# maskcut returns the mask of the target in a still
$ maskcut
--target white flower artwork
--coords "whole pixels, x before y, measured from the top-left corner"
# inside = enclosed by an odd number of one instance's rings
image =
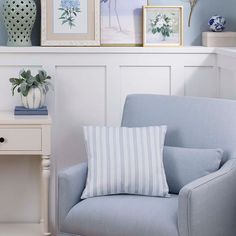
[[[144,8],[144,45],[147,46],[182,46],[183,42],[183,26],[182,7],[159,6],[148,6]]]

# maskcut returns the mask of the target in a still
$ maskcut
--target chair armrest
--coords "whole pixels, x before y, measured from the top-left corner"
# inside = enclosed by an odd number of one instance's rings
[[[236,234],[236,159],[232,159],[228,161],[217,171],[192,182],[182,188],[179,195],[178,216],[178,227],[180,236],[235,236]]]
[[[72,207],[78,203],[81,199],[80,198],[85,187],[87,175],[87,163],[84,163],[77,165],[64,170],[59,173],[58,178],[58,201],[59,221],[59,225],[63,225],[62,224],[66,216]]]

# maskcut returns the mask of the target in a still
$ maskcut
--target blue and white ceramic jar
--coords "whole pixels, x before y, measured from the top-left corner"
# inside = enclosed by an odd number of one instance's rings
[[[35,22],[37,10],[36,8],[36,4],[34,0],[3,0],[3,17],[4,23],[8,33],[8,38],[7,45],[10,46],[31,46],[31,33]]]
[[[213,32],[221,32],[225,29],[226,19],[224,17],[217,15],[213,16],[212,16],[209,21],[208,24],[210,28]]]

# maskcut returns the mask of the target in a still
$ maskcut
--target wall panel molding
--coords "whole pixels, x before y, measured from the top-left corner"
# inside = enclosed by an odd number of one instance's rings
[[[40,47],[18,48],[0,47],[0,110],[12,110],[14,106],[20,104],[19,96],[11,97],[9,77],[16,76],[21,68],[36,70],[43,68],[51,75],[55,90],[47,95],[47,104],[54,122],[52,129],[52,139],[53,149],[52,162],[53,174],[51,183],[52,187],[51,198],[51,227],[56,233],[56,187],[57,171],[74,164],[85,160],[85,153],[82,136],[82,126],[86,124],[115,126],[120,124],[125,96],[130,93],[154,93],[158,94],[217,97],[236,99],[235,91],[236,81],[236,50],[196,47],[169,48],[68,48]]]

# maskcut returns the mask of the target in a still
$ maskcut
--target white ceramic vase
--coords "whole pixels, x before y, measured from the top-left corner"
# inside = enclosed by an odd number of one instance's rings
[[[46,94],[45,93],[42,88],[43,87],[32,87],[34,88],[30,88],[30,89],[27,96],[23,96],[21,93],[21,97],[22,103],[25,108],[32,109],[37,109],[42,107],[45,103]]]

